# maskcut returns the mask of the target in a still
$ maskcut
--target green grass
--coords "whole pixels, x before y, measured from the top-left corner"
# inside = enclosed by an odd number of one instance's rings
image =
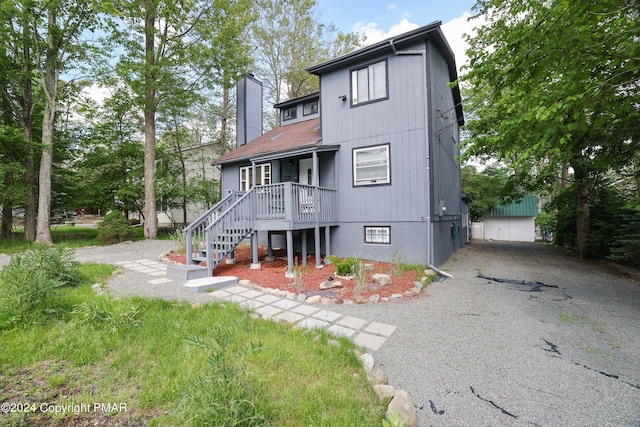
[[[338,346],[327,344],[328,337],[324,331],[310,331],[252,318],[249,313],[232,304],[209,304],[201,306],[143,298],[113,298],[107,294],[97,295],[89,286],[94,283],[103,283],[113,270],[112,266],[86,264],[81,267],[86,280],[76,288],[59,290],[71,309],[64,315],[49,322],[0,330],[0,401],[62,404],[66,405],[99,402],[126,403],[127,412],[54,415],[48,413],[14,414],[8,418],[9,425],[52,423],[58,419],[79,424],[103,420],[108,416],[127,424],[167,426],[196,425],[230,425],[243,418],[254,417],[238,425],[307,426],[381,425],[385,412],[364,373],[351,341],[340,338]],[[4,425],[4,414],[0,414],[0,424]]]

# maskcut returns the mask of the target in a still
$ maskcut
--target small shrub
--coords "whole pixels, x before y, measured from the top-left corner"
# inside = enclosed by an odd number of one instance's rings
[[[0,271],[0,325],[5,326],[15,326],[21,324],[39,323],[48,318],[54,317],[65,311],[57,291],[59,288],[76,286],[82,281],[82,275],[79,270],[78,264],[73,257],[73,251],[58,247],[37,246],[36,248],[21,254],[14,255],[8,265]]]
[[[107,332],[114,333],[139,325],[140,304],[134,304],[130,305],[107,298],[96,298],[82,304],[72,312],[79,320],[82,324],[89,324],[98,325]]]
[[[105,216],[104,220],[102,222],[98,227],[99,232],[97,238],[100,243],[105,244],[113,244],[118,243],[136,238],[136,233],[122,213],[118,211],[113,211]]]
[[[344,276],[354,276],[359,265],[359,261],[357,257],[349,257],[341,259],[341,258],[334,256],[330,257],[331,262],[335,265],[335,270],[337,275]]]

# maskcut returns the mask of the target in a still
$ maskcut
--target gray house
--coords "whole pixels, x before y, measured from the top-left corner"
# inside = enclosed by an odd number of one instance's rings
[[[317,265],[325,255],[356,256],[364,259],[387,260],[400,253],[405,262],[440,265],[463,244],[462,227],[463,202],[461,193],[458,157],[459,128],[464,122],[458,86],[450,84],[458,79],[454,57],[442,33],[439,21],[311,67],[306,71],[320,78],[320,92],[276,105],[280,113],[280,126],[262,135],[262,85],[250,75],[238,84],[238,147],[215,161],[221,169],[224,200],[188,228],[188,256],[191,263],[206,259],[210,269],[230,255],[242,238],[251,237],[254,264],[258,265],[257,244],[265,241],[270,247],[286,246],[291,270],[295,252],[300,252],[304,263],[307,253],[315,253]]]

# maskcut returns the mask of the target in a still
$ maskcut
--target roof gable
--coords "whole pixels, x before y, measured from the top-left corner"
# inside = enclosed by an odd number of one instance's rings
[[[219,164],[230,163],[242,160],[247,160],[265,154],[271,154],[280,152],[285,153],[290,151],[294,151],[303,147],[314,145],[321,141],[320,118],[313,119],[274,128],[248,144],[242,145],[218,158],[214,163]]]

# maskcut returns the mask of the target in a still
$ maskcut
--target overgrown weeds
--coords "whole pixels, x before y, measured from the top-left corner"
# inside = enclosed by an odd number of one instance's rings
[[[0,271],[0,327],[7,327],[37,323],[41,323],[51,318],[62,315],[67,311],[64,298],[58,290],[65,287],[75,287],[81,282],[82,277],[72,250],[58,247],[36,246],[35,248],[24,253],[14,255],[9,264]]]

